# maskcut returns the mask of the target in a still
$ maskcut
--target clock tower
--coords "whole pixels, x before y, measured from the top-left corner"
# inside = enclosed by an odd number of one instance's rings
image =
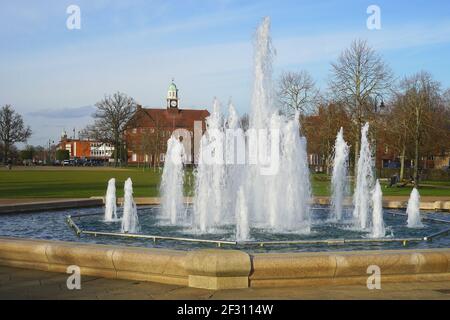
[[[167,108],[170,109],[177,109],[179,106],[178,90],[172,79],[172,83],[169,86],[167,96]]]

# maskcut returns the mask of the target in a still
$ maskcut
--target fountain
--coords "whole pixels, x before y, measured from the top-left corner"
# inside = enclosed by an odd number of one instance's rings
[[[372,213],[372,231],[370,236],[373,238],[381,238],[385,236],[385,229],[383,217],[383,213],[382,192],[381,188],[378,178],[377,180],[372,195],[373,210]]]
[[[132,181],[130,177],[125,181],[124,188],[124,197],[123,212],[121,228],[121,233],[135,233],[139,232],[139,223],[137,213],[137,209],[136,204],[133,197],[133,192]]]
[[[179,139],[172,135],[167,143],[167,149],[163,171],[160,190],[161,196],[161,209],[162,217],[169,220],[172,225],[178,224],[180,221],[180,214],[184,212],[183,181],[184,176],[183,165],[185,158],[185,152],[183,144],[181,143]]]
[[[105,206],[104,221],[109,222],[116,221],[117,219],[117,208],[116,193],[115,178],[111,178],[108,182],[107,190],[105,200]]]
[[[337,135],[334,148],[334,153],[333,168],[331,182],[332,195],[331,202],[331,207],[333,218],[338,221],[342,220],[344,213],[344,201],[346,196],[349,196],[349,185],[347,177],[348,173],[348,165],[349,147],[345,141],[343,137],[343,128],[341,127]]]
[[[131,180],[127,180],[125,188],[125,200],[122,233],[114,233],[115,223],[98,225],[97,213],[66,217],[66,221],[78,236],[109,236],[111,243],[121,243],[122,239],[129,238],[143,246],[151,246],[147,239],[152,239],[156,246],[185,250],[203,248],[207,245],[227,246],[252,252],[284,250],[303,251],[320,251],[332,245],[343,245],[346,250],[379,248],[381,244],[387,248],[396,249],[408,245],[429,246],[430,240],[442,237],[449,232],[441,226],[445,219],[427,217],[423,236],[418,231],[406,228],[403,214],[397,210],[383,212],[382,190],[379,181],[374,181],[373,162],[368,136],[369,125],[365,124],[361,131],[361,148],[358,161],[353,213],[345,201],[348,190],[347,167],[349,148],[343,137],[343,129],[339,130],[336,138],[332,178],[332,206],[328,207],[312,203],[311,190],[306,148],[306,139],[302,136],[298,113],[290,117],[276,111],[271,96],[271,64],[273,53],[269,33],[270,21],[266,18],[257,30],[255,44],[255,76],[249,127],[244,131],[238,114],[230,102],[226,116],[222,112],[220,102],[215,99],[211,115],[206,120],[206,129],[201,138],[198,155],[199,163],[194,173],[195,181],[193,206],[182,205],[183,185],[183,148],[179,141],[173,137],[169,139],[161,186],[162,206],[141,207],[139,218],[144,234],[124,234],[138,231],[136,208],[132,195]],[[385,225],[384,219],[387,215],[389,225]],[[449,246],[444,240],[438,244]]]
[[[237,222],[236,230],[247,230],[245,224],[249,223],[279,232],[292,231],[309,234],[310,228],[309,205],[311,196],[305,137],[300,137],[299,113],[291,119],[281,115],[275,110],[271,92],[271,80],[273,51],[270,36],[270,20],[266,17],[256,32],[255,49],[255,72],[250,123],[250,127],[245,134],[239,126],[238,116],[233,107],[229,107],[229,119],[224,123],[219,102],[215,99],[212,113],[206,121],[207,129],[201,140],[199,162],[196,174],[196,182],[194,206],[195,222],[196,228],[201,232],[208,232],[227,224]],[[233,218],[232,212],[239,212],[237,220]],[[234,143],[235,138],[245,146]],[[236,161],[237,157],[246,161]],[[239,237],[246,233],[239,232]]]
[[[192,231],[203,234],[223,234],[232,229],[236,241],[245,242],[251,238],[250,227],[257,233],[292,234],[310,235],[312,220],[310,205],[312,198],[308,163],[306,138],[302,136],[298,112],[290,117],[277,111],[272,96],[272,62],[274,54],[270,36],[270,20],[266,17],[257,30],[255,40],[253,96],[248,130],[242,130],[239,116],[233,105],[229,104],[227,117],[223,114],[218,100],[214,98],[213,109],[206,121],[206,130],[200,140],[198,165],[195,171],[195,192],[192,210],[184,206],[183,187],[185,151],[182,143],[174,135],[168,140],[166,158],[162,175],[160,221],[171,226],[184,225],[192,218]],[[358,230],[369,231],[371,237],[379,238],[385,236],[382,206],[382,194],[379,182],[374,183],[372,151],[368,140],[369,123],[365,123],[361,131],[361,147],[357,168],[356,185],[353,200],[353,216]],[[342,221],[346,216],[345,198],[349,194],[348,171],[349,147],[343,136],[343,128],[339,129],[335,142],[332,178],[332,193],[331,208],[333,221]],[[136,207],[132,194],[132,183],[129,178],[125,184],[124,212],[122,222],[122,232],[136,233],[139,229]]]
[[[371,199],[370,198],[370,191],[372,190],[374,182],[373,163],[372,153],[368,139],[369,124],[367,122],[361,130],[361,148],[357,165],[357,173],[355,190],[353,200],[354,207],[353,216],[355,219],[358,227],[364,230],[369,227],[369,215]]]
[[[409,198],[406,211],[408,216],[407,223],[408,228],[423,228],[424,226],[422,222],[421,223],[420,212],[420,195],[417,189],[413,188]]]
[[[292,117],[281,114],[274,107],[271,87],[273,50],[270,35],[270,20],[266,17],[257,30],[255,42],[253,95],[248,129],[244,132],[241,126],[239,116],[233,105],[229,104],[227,117],[223,114],[218,100],[214,98],[213,109],[206,121],[206,130],[200,140],[198,165],[195,171],[195,192],[192,210],[183,206],[183,163],[185,156],[183,144],[173,136],[169,139],[160,190],[162,194],[160,216],[172,226],[186,224],[188,216],[192,213],[192,228],[195,233],[226,234],[232,225],[236,241],[245,242],[251,238],[250,227],[257,232],[283,234],[309,234],[311,230],[311,189],[306,144],[306,138],[302,136],[298,112]],[[379,182],[374,183],[372,151],[368,140],[369,123],[365,123],[361,131],[361,147],[357,168],[356,185],[353,200],[353,216],[358,230],[370,231],[370,236],[377,238],[385,236],[382,206],[382,194]],[[336,137],[333,166],[331,211],[334,221],[341,221],[346,217],[345,199],[349,192],[348,175],[349,146],[344,140],[342,127]],[[138,225],[135,205],[132,196],[131,180],[129,178],[125,186],[125,199],[122,232],[136,232]]]

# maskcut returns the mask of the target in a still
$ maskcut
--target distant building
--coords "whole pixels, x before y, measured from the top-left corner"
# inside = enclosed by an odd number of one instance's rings
[[[164,158],[167,146],[167,141],[175,130],[182,129],[187,134],[182,136],[182,141],[186,150],[192,150],[187,155],[187,163],[193,163],[197,156],[194,151],[194,130],[198,130],[202,134],[206,127],[205,120],[210,114],[206,109],[201,110],[193,109],[184,109],[180,108],[178,92],[176,85],[172,82],[169,86],[166,99],[167,103],[166,108],[145,108],[138,105],[136,112],[127,125],[124,134],[128,156],[128,163],[147,163],[151,165],[158,165],[164,162]]]
[[[435,168],[440,169],[449,169],[450,167],[450,151],[448,152],[444,152],[440,155],[438,155],[434,156],[434,162]]]
[[[86,139],[81,139],[69,138],[64,130],[61,136],[61,139],[58,145],[58,150],[68,150],[70,155],[70,159],[102,160],[107,161],[113,157],[114,150],[114,146],[110,144],[92,140]]]

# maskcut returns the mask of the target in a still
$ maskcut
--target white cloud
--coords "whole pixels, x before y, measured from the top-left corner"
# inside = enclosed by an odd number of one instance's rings
[[[82,107],[69,108],[49,109],[43,109],[33,112],[28,113],[29,116],[35,117],[52,118],[57,119],[80,118],[88,116],[95,112],[95,106],[84,106]]]

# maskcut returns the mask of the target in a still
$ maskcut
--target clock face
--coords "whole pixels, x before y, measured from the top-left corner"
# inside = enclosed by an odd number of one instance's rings
[[[171,107],[176,107],[177,105],[177,101],[173,100],[170,102]]]

